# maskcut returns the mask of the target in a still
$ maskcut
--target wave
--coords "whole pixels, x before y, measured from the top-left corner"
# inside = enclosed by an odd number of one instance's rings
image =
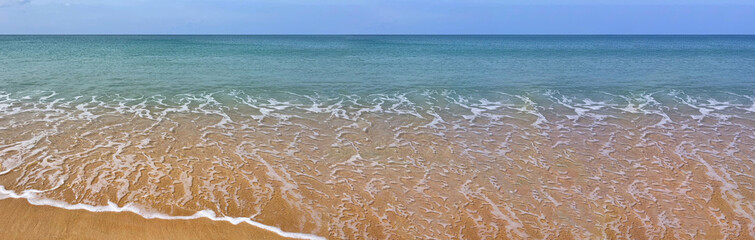
[[[282,120],[320,116],[356,121],[366,114],[399,115],[413,116],[419,119],[436,119],[435,112],[471,121],[481,118],[493,120],[520,115],[528,115],[536,118],[535,126],[549,119],[560,118],[575,121],[586,118],[599,121],[606,118],[617,118],[632,114],[657,115],[668,121],[671,115],[676,115],[698,121],[708,118],[722,119],[751,117],[755,103],[755,93],[736,93],[724,91],[687,93],[677,90],[668,90],[653,92],[621,93],[597,92],[576,92],[564,93],[554,90],[537,91],[520,93],[493,91],[460,92],[452,90],[433,90],[367,94],[363,95],[322,95],[315,93],[274,92],[257,95],[239,90],[197,94],[157,95],[136,97],[108,96],[59,96],[55,91],[36,91],[29,93],[14,93],[0,92],[0,117],[7,118],[12,115],[27,113],[46,114],[48,122],[53,117],[62,115],[68,118],[55,120],[90,120],[107,115],[124,114],[158,121],[167,115],[177,113],[215,115],[223,117],[220,126],[234,120],[228,115],[233,114],[258,121],[263,121],[267,118]]]

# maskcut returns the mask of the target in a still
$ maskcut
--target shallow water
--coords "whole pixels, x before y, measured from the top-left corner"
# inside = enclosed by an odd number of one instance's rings
[[[163,36],[1,36],[0,41],[0,177],[0,185],[10,192],[81,206],[135,206],[143,215],[190,216],[198,212],[254,221],[286,231],[335,238],[487,238],[537,238],[570,237],[579,239],[632,238],[755,238],[755,78],[755,38],[747,36]]]

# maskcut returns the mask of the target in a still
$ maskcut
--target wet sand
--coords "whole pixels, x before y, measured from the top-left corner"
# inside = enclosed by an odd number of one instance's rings
[[[271,232],[243,223],[236,225],[226,222],[214,221],[207,219],[178,220],[146,219],[134,213],[126,212],[119,213],[111,212],[91,212],[84,210],[70,210],[49,206],[39,206],[33,205],[23,199],[2,199],[0,203],[0,230],[3,234],[2,239],[130,239],[286,239]]]
[[[234,218],[243,218],[288,232],[338,239],[750,239],[755,235],[755,159],[755,104],[717,104],[672,92],[635,97],[622,104],[589,100],[566,102],[567,96],[552,96],[538,104],[525,96],[471,102],[464,96],[437,94],[411,104],[402,96],[379,96],[359,106],[310,109],[310,105],[232,95],[185,96],[177,100],[182,106],[153,103],[126,109],[117,101],[8,99],[8,111],[0,121],[0,186],[10,194],[95,207],[140,206],[165,216],[188,216],[201,211]],[[188,237],[233,239],[221,228],[195,226],[193,221],[160,221],[165,227],[145,231],[137,227],[153,221],[126,214],[138,220],[115,220],[102,226],[124,225],[124,232],[106,232],[102,235],[135,239],[150,238],[154,233],[183,238],[163,231],[178,229]],[[34,225],[50,231],[42,240],[71,232],[67,217],[54,224],[27,223],[30,227],[12,231],[18,233],[34,232]],[[48,219],[43,215],[34,218],[23,212],[0,211],[9,216],[23,216],[27,219]],[[242,99],[220,104],[213,99]],[[90,221],[98,224],[112,216]]]

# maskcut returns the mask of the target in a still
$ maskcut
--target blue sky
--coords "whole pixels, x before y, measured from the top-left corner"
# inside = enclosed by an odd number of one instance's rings
[[[160,1],[138,0],[0,0],[0,34],[65,34],[77,33],[100,34],[293,34],[612,34],[755,34],[755,0],[665,0],[602,0],[359,0],[164,0]]]

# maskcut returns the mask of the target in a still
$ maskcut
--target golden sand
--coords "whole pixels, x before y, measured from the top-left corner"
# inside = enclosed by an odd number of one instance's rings
[[[3,234],[0,238],[9,240],[16,239],[74,239],[78,240],[93,239],[131,240],[136,239],[174,239],[178,240],[193,239],[285,239],[271,232],[243,223],[236,225],[227,222],[213,221],[208,219],[178,220],[146,219],[134,213],[126,212],[119,213],[111,212],[91,212],[84,210],[70,210],[48,206],[35,206],[22,199],[2,199],[0,203],[0,230]]]

